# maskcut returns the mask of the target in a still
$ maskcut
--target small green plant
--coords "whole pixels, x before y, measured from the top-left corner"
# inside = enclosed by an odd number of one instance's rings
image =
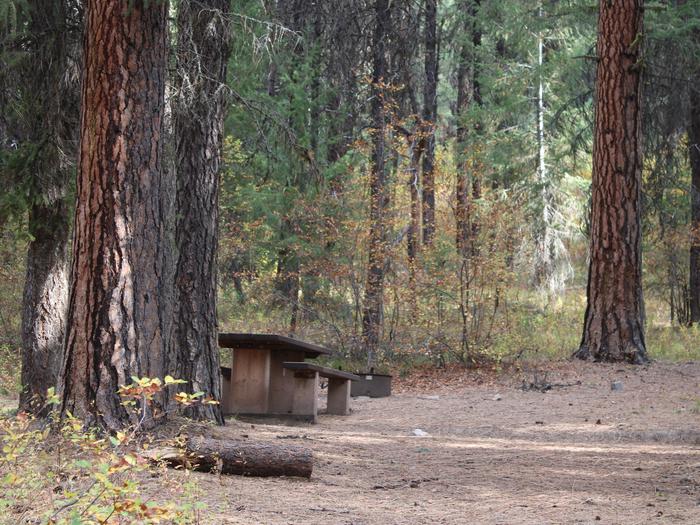
[[[113,435],[105,435],[97,428],[85,428],[82,421],[67,413],[60,420],[55,409],[46,421],[39,421],[24,413],[0,419],[0,507],[0,514],[19,513],[48,524],[117,524],[198,523],[202,507],[198,501],[172,502],[158,502],[148,498],[141,481],[162,466],[154,465],[145,455],[150,442],[143,430],[154,398],[167,388],[187,382],[167,376],[163,379],[133,377],[131,384],[120,387],[118,392],[124,406],[140,415],[137,424]],[[216,403],[201,392],[192,393],[178,392],[173,397],[177,407],[201,403]],[[60,400],[52,387],[47,393],[47,405],[57,406]],[[46,504],[36,505],[38,494],[46,494]],[[188,490],[195,496],[197,491]]]
[[[692,407],[691,408],[691,412],[695,413],[696,414],[700,414],[700,398],[696,398]]]

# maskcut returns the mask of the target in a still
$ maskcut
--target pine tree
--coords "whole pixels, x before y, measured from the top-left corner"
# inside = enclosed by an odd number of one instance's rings
[[[585,316],[582,342],[575,356],[600,361],[624,361],[641,364],[647,360],[644,336],[644,307],[642,294],[641,215],[641,175],[642,171],[640,85],[641,66],[640,61],[643,9],[641,0],[624,0],[613,2],[602,0],[600,4],[597,48],[596,113],[594,139],[590,255],[587,295],[588,303]]]
[[[69,27],[72,2],[65,0],[30,0],[28,4],[27,40],[30,51],[23,66],[21,89],[26,115],[26,131],[23,135],[23,149],[34,150],[27,158],[25,169],[32,178],[29,194],[29,233],[31,237],[28,247],[25,283],[22,308],[22,362],[20,408],[26,411],[35,411],[44,408],[47,389],[55,386],[60,367],[68,298],[68,239],[70,222],[67,192],[75,143],[75,116],[77,112],[78,75],[73,73],[72,63],[75,35]]]
[[[86,4],[80,150],[79,157],[72,270],[66,341],[59,385],[62,414],[69,412],[85,421],[113,431],[137,420],[121,404],[117,391],[119,386],[129,383],[132,376],[163,377],[166,359],[172,298],[168,276],[163,270],[170,251],[164,242],[165,200],[169,189],[161,171],[165,80],[166,72],[167,2],[133,0],[125,10],[124,3],[88,0]]]
[[[176,294],[172,346],[175,357],[171,367],[173,376],[188,379],[186,387],[191,392],[201,391],[219,400],[221,392],[216,307],[217,282],[218,214],[219,175],[228,92],[226,85],[227,65],[230,53],[230,0],[183,0],[178,5],[177,94],[173,106],[176,147],[176,168],[177,180],[176,203],[177,214],[176,233],[177,255],[175,280]],[[219,405],[197,404],[187,410],[196,418],[223,421]]]
[[[388,205],[386,162],[386,134],[387,118],[384,98],[389,90],[383,89],[388,80],[388,73],[386,56],[387,40],[390,33],[391,11],[389,0],[375,0],[375,23],[373,49],[373,65],[371,113],[373,139],[372,164],[370,170],[370,209],[369,256],[363,309],[362,328],[363,347],[369,364],[373,366],[381,333],[383,311],[384,276],[387,253],[386,224],[386,209]]]

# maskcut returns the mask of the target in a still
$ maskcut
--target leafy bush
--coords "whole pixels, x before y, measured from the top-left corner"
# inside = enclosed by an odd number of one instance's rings
[[[84,428],[83,423],[70,414],[59,420],[55,410],[47,420],[36,420],[24,413],[0,419],[0,514],[48,524],[151,524],[166,523],[185,524],[198,523],[202,505],[196,501],[196,486],[186,484],[185,495],[176,502],[151,499],[143,486],[145,478],[163,475],[164,465],[153,464],[147,457],[147,451],[153,445],[151,437],[143,432],[143,417],[137,425],[112,435],[105,435],[96,428]],[[119,392],[126,407],[144,415],[149,412],[146,408],[156,393],[185,381],[166,377],[164,381],[154,378],[133,378],[132,384],[121,387]],[[213,401],[205,400],[202,393],[189,394],[178,392],[174,399],[181,405]],[[59,400],[51,388],[47,395],[49,404],[57,405]]]

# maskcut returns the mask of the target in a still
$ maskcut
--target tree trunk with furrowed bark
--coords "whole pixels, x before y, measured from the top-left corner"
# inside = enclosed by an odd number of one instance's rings
[[[581,345],[575,355],[580,358],[601,361],[625,361],[638,364],[647,361],[644,333],[644,309],[641,282],[642,271],[640,206],[641,202],[642,143],[640,111],[640,57],[643,11],[642,0],[620,0],[613,2],[602,0],[600,5],[597,48],[598,58],[596,89],[597,94],[593,162],[590,261],[587,293],[588,301]]]
[[[138,0],[106,2],[99,0],[88,0],[86,4],[80,150],[79,157],[72,271],[65,348],[60,382],[61,414],[71,413],[89,424],[96,424],[108,430],[115,430],[137,421],[120,403],[117,387],[131,382],[130,377],[163,377],[171,315],[172,293],[164,262],[171,253],[164,240],[168,196],[173,190],[163,175],[161,145],[166,74],[167,2]]]
[[[385,221],[389,200],[386,184],[386,135],[387,118],[384,100],[388,90],[383,89],[383,84],[387,83],[387,69],[386,46],[390,28],[390,2],[386,0],[376,0],[375,5],[376,25],[375,23],[373,50],[373,94],[371,102],[371,111],[373,140],[372,164],[370,174],[370,208],[369,253],[362,322],[362,333],[363,345],[369,366],[373,365],[381,334],[383,319],[384,270],[386,264],[387,250],[386,228]]]
[[[44,413],[47,389],[55,386],[60,367],[68,298],[68,239],[70,219],[66,200],[72,156],[74,152],[77,122],[78,77],[71,66],[70,53],[76,45],[70,44],[73,36],[68,28],[70,4],[67,0],[32,0],[27,3],[30,17],[26,43],[28,52],[21,86],[23,103],[27,106],[26,143],[39,145],[30,163],[32,175],[35,179],[29,190],[30,209],[28,219],[31,240],[28,245],[26,274],[22,308],[22,356],[20,409],[36,413]]]
[[[176,231],[177,257],[175,283],[176,296],[172,343],[175,360],[169,368],[173,376],[189,381],[183,388],[191,393],[199,391],[220,400],[221,390],[217,336],[216,295],[217,270],[219,174],[227,100],[226,77],[230,46],[230,0],[184,0],[179,3],[177,64],[178,78],[177,93],[173,106],[177,161],[176,165],[177,181],[176,202],[177,208]],[[188,415],[200,419],[208,419],[223,423],[220,405],[197,404],[187,409]]]

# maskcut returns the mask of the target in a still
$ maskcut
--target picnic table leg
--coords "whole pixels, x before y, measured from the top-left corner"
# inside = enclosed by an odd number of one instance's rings
[[[295,376],[293,371],[285,369],[282,364],[286,361],[304,361],[304,356],[303,352],[279,350],[271,353],[270,370],[269,410],[271,414],[292,414],[294,409],[294,394],[297,387]]]
[[[340,378],[328,378],[328,391],[327,414],[344,415],[348,415],[349,411],[351,380]]]
[[[315,423],[317,421],[319,385],[318,376],[318,372],[310,370],[299,370],[294,373],[294,382],[292,415],[302,416],[310,421]]]
[[[223,415],[228,415],[233,413],[232,400],[231,398],[232,396],[231,378],[230,369],[228,375],[223,373],[223,368],[222,371],[222,380],[221,403],[221,407]]]

